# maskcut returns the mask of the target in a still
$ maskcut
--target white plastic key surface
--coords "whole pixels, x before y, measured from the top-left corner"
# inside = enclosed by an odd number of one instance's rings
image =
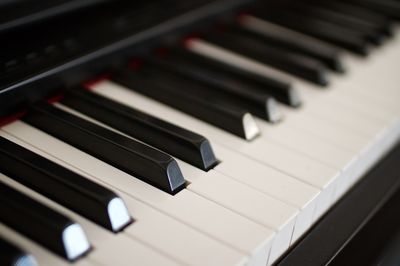
[[[136,239],[167,255],[177,261],[187,265],[244,265],[247,259],[245,255],[230,248],[184,224],[154,209],[122,192],[117,193],[122,197],[130,212],[134,215],[134,224],[125,228],[124,232]],[[93,181],[107,187],[112,190],[115,190],[112,184],[106,184],[97,179],[62,161],[55,158],[44,152],[5,133],[1,133],[6,137],[12,141],[28,149]],[[190,249],[186,244],[191,242]]]
[[[295,225],[298,212],[297,208],[284,203],[252,188],[223,175],[213,170],[204,172],[184,162],[178,161],[183,173],[191,183],[188,187],[188,190],[192,191],[250,219],[251,220],[275,231],[275,235],[270,255],[271,260],[275,260],[285,250],[289,247]]]
[[[354,85],[341,84],[340,86],[332,86],[336,88],[336,89],[326,91],[320,99],[323,101],[331,101],[343,105],[360,113],[368,117],[372,117],[374,119],[378,119],[387,123],[391,123],[397,116],[399,112],[389,107],[380,104],[372,99],[368,98],[354,90],[349,87]]]
[[[264,134],[260,137],[266,140],[273,140],[282,145],[300,152],[312,158],[325,164],[340,170],[345,168],[356,159],[357,154],[354,153],[343,148],[338,147],[326,141],[322,140],[299,129],[295,129],[271,125],[259,119],[257,121]]]
[[[214,170],[222,173],[240,182],[269,195],[299,208],[300,213],[298,214],[295,227],[292,238],[292,242],[296,241],[311,225],[314,211],[321,190],[289,176],[270,167],[250,159],[243,155],[234,152],[218,144],[214,143],[213,148],[216,154],[223,159],[220,164],[215,167]]]
[[[313,136],[309,134],[305,134],[302,130],[297,130],[292,128],[275,126],[277,127],[268,125],[263,121],[258,121],[258,123],[265,133],[262,137],[268,139],[268,140],[273,139],[285,146],[298,151],[311,158],[322,163],[330,166],[338,170],[339,173],[336,178],[336,185],[334,189],[333,202],[338,198],[334,195],[342,194],[339,192],[345,190],[350,186],[349,178],[361,170],[364,166],[363,162],[359,160],[359,153],[347,150]]]
[[[71,146],[56,139],[22,122],[15,122],[1,129],[12,135],[40,149],[46,147],[44,151],[65,162],[93,176],[106,183],[111,184],[116,188],[135,198],[144,202],[172,217],[235,249],[244,253],[251,257],[249,265],[259,265],[259,263],[266,263],[268,259],[269,249],[274,236],[274,232],[216,204],[191,192],[184,190],[174,196],[167,194],[115,168],[76,149]],[[211,224],[208,217],[215,217]]]
[[[336,124],[319,117],[305,116],[300,112],[287,109],[284,111],[287,113],[285,121],[280,127],[294,130],[296,129],[300,129],[308,133],[315,138],[319,138],[333,144],[338,147],[345,149],[350,150],[358,154],[360,150],[364,149],[368,146],[371,141],[368,137],[360,135],[347,128],[343,126],[339,126]],[[284,109],[283,105],[281,109]]]
[[[347,127],[360,134],[370,138],[373,138],[379,134],[385,125],[385,123],[379,120],[372,117],[368,117],[359,112],[351,110],[351,109],[343,105],[339,105],[328,101],[322,102],[316,101],[309,105],[303,110],[303,114],[308,112],[312,115],[331,120],[337,123]]]
[[[203,199],[205,198],[187,190],[183,190],[175,196],[175,199],[160,205],[160,209],[162,209],[174,216],[196,228],[198,228],[210,236],[217,237],[227,245],[232,246],[233,244],[238,248],[250,256],[249,265],[264,265],[268,262],[270,250],[274,240],[275,232],[256,223],[252,224],[246,218],[239,219],[237,214],[219,206],[210,201]],[[237,243],[241,237],[241,243]],[[223,240],[221,235],[225,236]],[[240,230],[242,232],[235,232]]]

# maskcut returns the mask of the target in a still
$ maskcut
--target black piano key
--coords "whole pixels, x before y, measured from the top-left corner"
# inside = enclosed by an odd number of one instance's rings
[[[233,27],[230,29],[238,32],[242,35],[248,36],[252,36],[252,38],[256,38],[265,43],[278,47],[284,48],[303,55],[308,56],[323,63],[326,66],[332,70],[339,72],[344,72],[344,68],[343,64],[340,59],[340,54],[338,50],[334,48],[328,46],[320,42],[314,41],[310,39],[302,39],[297,36],[292,36],[278,30],[266,32],[260,34],[250,29],[245,29],[245,19],[243,19],[244,28],[239,27]]]
[[[396,1],[390,0],[384,0],[386,1],[378,0],[352,0],[351,2],[361,6],[366,7],[366,8],[380,13],[391,18],[398,20],[400,20],[400,3]]]
[[[369,10],[365,8],[351,4],[351,2],[327,1],[321,1],[315,2],[314,0],[313,5],[319,5],[330,10],[356,18],[361,20],[366,21],[374,25],[378,28],[380,32],[384,33],[387,36],[393,36],[394,22],[390,19],[377,13],[372,10]]]
[[[132,221],[122,200],[113,192],[77,174],[46,159],[4,138],[0,137],[0,171],[16,181],[74,211],[104,227],[114,232],[120,231]]]
[[[324,86],[328,85],[328,81],[326,69],[322,64],[308,57],[275,47],[269,46],[255,39],[247,38],[238,34],[234,34],[226,32],[219,34],[210,34],[202,38],[205,39],[204,40],[253,59],[280,69],[314,83]]]
[[[36,261],[33,256],[27,253],[18,247],[4,239],[0,237],[0,265],[5,266],[35,266],[37,265]]]
[[[174,61],[181,63],[192,64],[200,68],[201,67],[203,71],[207,71],[214,74],[218,73],[219,77],[241,86],[245,89],[263,94],[266,93],[271,95],[279,101],[292,107],[297,107],[301,105],[301,100],[298,91],[289,83],[277,80],[270,77],[259,75],[250,71],[247,71],[239,67],[216,60],[191,52],[186,49],[176,48],[168,50],[168,58]]]
[[[349,16],[345,14],[337,13],[333,11],[309,5],[297,3],[297,4],[291,6],[291,10],[300,14],[305,17],[314,18],[319,20],[328,22],[338,26],[353,30],[361,34],[363,38],[373,44],[378,45],[382,44],[386,38],[385,34],[379,31],[379,29],[372,24],[367,21],[365,21]]]
[[[315,19],[307,18],[298,15],[291,12],[280,11],[275,9],[272,11],[256,11],[255,14],[262,18],[279,24],[289,28],[317,38],[348,50],[357,54],[365,56],[369,51],[368,41],[363,38],[364,37],[352,30],[326,22]]]
[[[121,70],[112,77],[114,81],[121,84],[126,87],[163,103],[211,124],[224,130],[247,140],[250,140],[258,136],[259,130],[249,113],[245,110],[205,101],[189,94],[185,93],[185,87],[181,86],[174,88],[160,82],[157,76],[146,76],[143,72],[137,73],[130,70]]]
[[[163,72],[167,72],[172,75],[167,77],[169,81],[174,75],[180,82],[184,82],[185,86],[188,90],[193,89],[190,93],[195,94],[200,98],[205,96],[207,100],[214,100],[218,99],[223,102],[248,110],[253,114],[270,122],[278,122],[281,118],[281,114],[277,109],[275,100],[270,94],[257,92],[242,86],[236,82],[217,74],[201,68],[191,63],[181,61],[175,62],[170,58],[166,59],[162,59],[157,57],[147,57],[145,67],[150,67],[156,71]],[[176,87],[180,84],[175,81],[171,86]]]
[[[61,102],[65,105],[100,121],[122,132],[140,140],[181,159],[203,170],[207,171],[212,168],[218,163],[211,146],[208,140],[202,136],[190,131],[135,109],[119,103],[83,89],[79,88],[71,90]]]
[[[110,130],[47,104],[36,104],[31,107],[27,115],[23,117],[23,121],[80,149],[142,180],[171,194],[176,193],[185,187],[185,181],[177,163],[173,158],[166,154],[137,141],[114,132]]]
[[[0,182],[0,221],[10,227],[62,257],[69,260],[75,260],[85,254],[90,250],[90,246],[82,229],[80,226],[65,216],[15,190]]]

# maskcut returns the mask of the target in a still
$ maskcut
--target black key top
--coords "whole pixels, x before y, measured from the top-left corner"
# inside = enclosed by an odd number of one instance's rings
[[[38,243],[57,254],[69,260],[75,260],[85,254],[90,250],[90,246],[80,225],[77,224],[68,218],[61,214],[17,191],[0,182],[0,221],[10,227]]]
[[[351,30],[326,22],[315,19],[305,18],[291,12],[287,12],[276,10],[267,11],[263,10],[262,12],[258,11],[254,13],[264,19],[280,24],[289,28],[328,42],[353,52],[360,55],[367,55],[369,50],[368,43],[360,34]]]
[[[54,163],[47,159],[4,138],[0,137],[0,171],[9,177],[18,182],[72,210],[110,230],[116,232],[121,230],[132,221],[123,202],[115,193],[69,170]]]
[[[322,5],[320,6],[341,14],[345,14],[352,17],[365,21],[367,21],[372,24],[376,26],[379,30],[381,32],[388,36],[393,36],[393,32],[394,24],[392,20],[385,17],[371,10],[358,6],[354,5],[349,2],[329,1],[321,1],[315,2],[314,0],[313,4],[318,5]]]
[[[266,93],[261,93],[242,86],[228,77],[224,77],[194,64],[181,61],[175,61],[170,58],[164,59],[153,57],[147,57],[145,66],[150,67],[156,71],[169,73],[173,76],[181,78],[179,81],[184,83],[186,88],[191,91],[192,94],[196,94],[199,98],[204,97],[211,100],[215,100],[219,99],[222,102],[248,110],[254,115],[273,123],[281,120],[281,114],[277,109],[275,99]],[[170,85],[175,87],[180,84],[174,83]],[[172,76],[168,76],[168,81]]]
[[[122,132],[140,140],[168,153],[181,159],[201,169],[206,171],[212,168],[218,163],[211,146],[208,140],[202,136],[195,133],[162,120],[137,110],[83,89],[79,88],[71,90],[61,102],[65,105],[100,121]]]
[[[274,98],[283,103],[293,107],[297,107],[301,105],[301,100],[298,91],[289,83],[284,82],[268,77],[259,75],[250,71],[240,68],[240,66],[236,66],[229,64],[191,52],[185,49],[176,48],[168,50],[168,58],[179,63],[189,63],[195,65],[200,68],[200,67],[205,71],[207,70],[212,73],[218,73],[218,76],[226,80],[230,80],[230,83],[235,83],[240,86],[249,91],[253,91],[261,94],[266,93],[272,95]],[[190,50],[190,42],[187,42],[188,47]]]
[[[36,266],[37,264],[33,256],[32,256],[4,239],[0,237],[0,265],[5,266]]]
[[[181,86],[174,88],[160,82],[157,76],[149,76],[142,72],[136,73],[130,70],[122,70],[113,77],[114,81],[121,84],[126,87],[177,109],[207,122],[249,141],[259,135],[259,130],[250,114],[244,110],[218,104],[211,102],[207,102],[194,96],[185,93],[185,87]]]
[[[28,113],[22,120],[60,139],[65,142],[94,156],[144,181],[173,195],[185,187],[185,181],[177,163],[172,157],[137,141],[90,122],[64,111],[46,104],[38,104],[31,107]]]
[[[307,80],[323,86],[328,85],[327,74],[324,66],[318,62],[310,58],[278,48],[267,45],[255,39],[248,38],[242,35],[229,32],[225,32],[217,34],[210,34],[202,38],[209,42],[261,62],[283,70]]]
[[[267,44],[286,49],[310,57],[323,63],[332,70],[339,72],[344,72],[344,67],[340,59],[339,52],[338,50],[328,46],[321,42],[319,42],[310,38],[303,38],[309,36],[298,36],[301,34],[290,34],[272,26],[267,30],[260,33],[253,29],[249,21],[248,16],[244,15],[240,17],[240,22],[243,28],[237,27],[233,28],[234,30],[239,32],[243,35],[250,36],[253,38],[257,38]]]

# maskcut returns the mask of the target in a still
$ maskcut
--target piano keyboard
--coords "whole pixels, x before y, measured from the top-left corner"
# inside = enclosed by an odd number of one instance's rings
[[[0,129],[0,265],[64,265],[87,266],[116,265],[272,265],[292,246],[373,166],[400,140],[400,94],[399,85],[400,35],[394,20],[398,19],[400,4],[396,1],[354,1],[350,3],[340,1],[318,2],[307,1],[289,6],[258,3],[233,21],[225,21],[157,49],[152,53],[131,59],[127,65],[63,91],[57,97],[32,104],[15,119],[8,119]]]

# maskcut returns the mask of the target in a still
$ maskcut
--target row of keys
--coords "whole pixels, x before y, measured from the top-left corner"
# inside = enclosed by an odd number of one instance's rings
[[[238,22],[185,41],[183,46],[168,47],[163,56],[150,55],[133,61],[132,65],[112,73],[110,79],[66,91],[57,104],[40,103],[33,105],[20,120],[3,127],[0,135],[1,183],[3,208],[15,208],[15,215],[5,215],[1,222],[67,259],[74,260],[86,254],[86,259],[78,260],[77,265],[117,264],[168,265],[270,265],[313,224],[397,139],[400,131],[397,99],[399,94],[394,82],[385,86],[383,94],[375,88],[376,82],[368,78],[388,64],[394,65],[399,54],[394,47],[388,47],[389,55],[370,59],[371,67],[363,67],[355,59],[349,63],[360,72],[330,79],[333,72],[345,71],[336,46],[361,54],[367,53],[366,44],[378,45],[376,31],[389,36],[391,28],[379,20],[368,32],[358,24],[341,36],[334,33],[343,28],[333,15],[326,19],[318,16],[320,9],[300,16],[298,25],[275,15],[287,9],[276,5],[273,15],[263,3],[256,11],[238,17]],[[7,228],[0,233],[8,242],[18,238],[18,243],[43,255],[43,251]],[[39,263],[50,265],[66,263],[47,254]],[[336,82],[334,90],[321,92],[308,82],[326,86],[330,82]],[[382,79],[388,80],[396,78],[395,72],[382,73]],[[327,38],[319,29],[326,26],[332,30]],[[362,14],[372,13],[355,5],[350,11],[356,10]],[[385,8],[376,18],[392,17]],[[316,28],[301,27],[308,21],[313,21]],[[187,248],[188,243],[193,243],[197,248]],[[26,219],[33,223],[17,222]],[[54,230],[45,232],[48,225]],[[54,217],[50,222],[43,217]]]

